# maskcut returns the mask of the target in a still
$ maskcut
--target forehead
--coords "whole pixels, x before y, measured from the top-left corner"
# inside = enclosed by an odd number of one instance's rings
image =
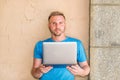
[[[64,21],[65,20],[63,16],[59,15],[55,15],[57,16],[52,16],[51,15],[50,22],[53,21],[59,21],[57,20]]]

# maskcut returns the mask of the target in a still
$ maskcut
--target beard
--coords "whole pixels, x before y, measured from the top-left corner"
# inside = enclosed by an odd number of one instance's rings
[[[53,34],[55,36],[61,36],[61,34],[65,32],[65,28],[64,30],[58,29],[53,30],[49,29],[52,35]]]

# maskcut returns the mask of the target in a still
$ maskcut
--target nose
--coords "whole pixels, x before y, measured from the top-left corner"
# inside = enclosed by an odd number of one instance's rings
[[[56,23],[56,28],[59,28],[60,27],[59,23]]]

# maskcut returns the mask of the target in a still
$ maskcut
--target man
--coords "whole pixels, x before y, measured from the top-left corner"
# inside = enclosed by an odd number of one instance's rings
[[[82,44],[80,40],[66,36],[65,33],[65,31],[66,25],[65,20],[66,22],[64,14],[60,12],[56,11],[55,11],[51,13],[48,19],[48,26],[51,33],[51,38],[45,39],[47,40],[39,41],[36,45],[34,51],[34,59],[33,63],[32,74],[35,78],[39,78],[41,80],[74,80],[74,77],[75,75],[83,77],[89,74],[90,69],[88,64],[86,58],[85,52]],[[67,66],[60,65],[52,66],[44,66],[42,63],[42,56],[43,54],[42,45],[43,47],[42,43],[44,42],[76,42],[77,44],[77,60],[78,64],[77,65]]]

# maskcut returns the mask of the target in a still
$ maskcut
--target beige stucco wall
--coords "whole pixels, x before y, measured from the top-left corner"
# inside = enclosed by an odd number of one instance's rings
[[[67,21],[67,29],[66,33],[71,36],[74,37],[78,38],[82,40],[85,47],[86,51],[88,51],[88,44],[89,42],[88,37],[89,29],[88,31],[89,25],[89,1],[87,0],[0,0],[0,80],[33,80],[35,79],[31,76],[30,71],[32,66],[32,62],[33,50],[35,43],[39,40],[44,39],[51,36],[50,35],[49,32],[47,28],[47,18],[50,12],[55,10],[59,10],[66,14]],[[80,79],[78,78],[76,78],[76,80]]]

